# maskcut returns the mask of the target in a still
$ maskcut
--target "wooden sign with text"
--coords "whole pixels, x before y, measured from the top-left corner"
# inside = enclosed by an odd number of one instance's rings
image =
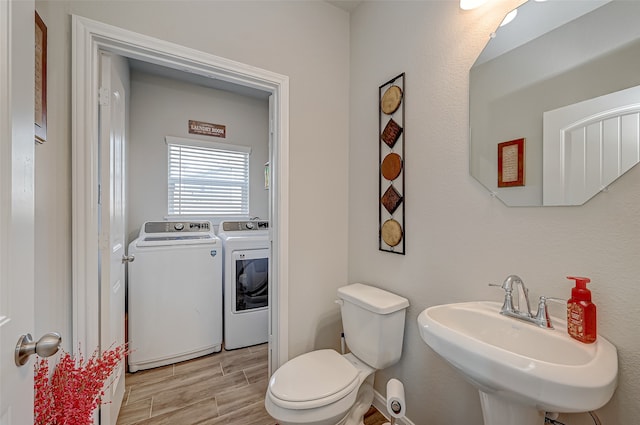
[[[226,126],[198,121],[193,120],[189,120],[189,133],[216,137],[226,138]]]

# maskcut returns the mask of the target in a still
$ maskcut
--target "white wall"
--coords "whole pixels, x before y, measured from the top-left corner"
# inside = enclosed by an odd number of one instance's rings
[[[620,364],[618,389],[611,402],[598,412],[603,424],[632,424],[640,417],[640,339],[636,328],[640,320],[640,292],[638,288],[640,240],[640,167],[634,169],[582,207],[509,208],[493,197],[468,174],[468,70],[505,13],[519,1],[503,0],[469,12],[460,11],[457,1],[365,2],[351,16],[351,109],[349,180],[349,280],[369,282],[407,297],[411,301],[406,325],[403,357],[399,364],[377,374],[376,389],[384,395],[387,380],[393,376],[404,382],[407,399],[407,415],[416,424],[442,425],[449,424],[482,425],[479,398],[474,388],[424,344],[419,335],[415,319],[421,310],[436,304],[473,300],[501,300],[502,294],[486,284],[499,283],[509,274],[519,274],[530,287],[533,298],[542,295],[569,298],[571,283],[564,277],[573,274],[592,277],[591,289],[599,314],[599,331],[617,346]],[[377,133],[377,87],[400,72],[406,72],[405,97],[405,209],[406,256],[377,251],[377,177],[378,169]],[[559,420],[572,425],[585,425],[594,423],[587,414],[563,415]]]
[[[37,202],[42,220],[38,225],[44,241],[37,251],[36,289],[39,294],[37,302],[43,309],[38,318],[41,327],[58,324],[68,345],[71,338],[71,271],[70,241],[71,199],[70,68],[71,58],[70,13],[76,14],[289,76],[290,80],[290,154],[288,187],[290,200],[289,259],[287,272],[290,284],[290,354],[295,355],[319,347],[338,346],[339,312],[334,303],[337,288],[347,280],[347,182],[349,103],[349,18],[347,13],[325,2],[203,1],[47,1],[37,1],[37,7],[49,29],[49,128],[51,144],[37,154]]]
[[[264,189],[264,165],[269,159],[269,145],[268,100],[249,97],[134,70],[131,74],[131,95],[128,182],[129,193],[127,234],[129,241],[136,238],[143,222],[150,220],[163,221],[167,213],[167,146],[164,136],[172,136],[203,141],[251,147],[250,162],[250,216],[259,216],[264,219],[268,218],[268,191]],[[188,134],[188,120],[202,121],[226,126],[226,138]]]

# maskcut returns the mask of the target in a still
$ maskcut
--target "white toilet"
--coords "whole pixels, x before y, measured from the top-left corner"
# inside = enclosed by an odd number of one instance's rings
[[[381,289],[358,283],[338,288],[345,339],[351,352],[344,355],[329,349],[319,350],[301,355],[285,363],[271,377],[265,399],[266,410],[281,425],[305,424],[322,425],[363,425],[363,416],[370,407],[374,397],[373,386],[374,372],[396,363],[401,357],[404,331],[405,313],[409,303],[407,299]]]

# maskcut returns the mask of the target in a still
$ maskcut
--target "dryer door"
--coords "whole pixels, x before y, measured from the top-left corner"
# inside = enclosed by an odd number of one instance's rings
[[[254,250],[233,251],[233,255],[232,276],[234,276],[234,290],[231,291],[232,299],[232,308],[234,313],[240,313],[252,310],[261,309],[266,309],[268,306],[268,273],[269,249],[256,249]]]

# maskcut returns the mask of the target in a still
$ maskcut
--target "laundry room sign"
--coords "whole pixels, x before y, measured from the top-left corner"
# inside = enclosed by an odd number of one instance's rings
[[[189,133],[216,137],[226,138],[226,126],[222,125],[209,123],[198,121],[193,120],[189,120],[188,124],[189,126]]]

